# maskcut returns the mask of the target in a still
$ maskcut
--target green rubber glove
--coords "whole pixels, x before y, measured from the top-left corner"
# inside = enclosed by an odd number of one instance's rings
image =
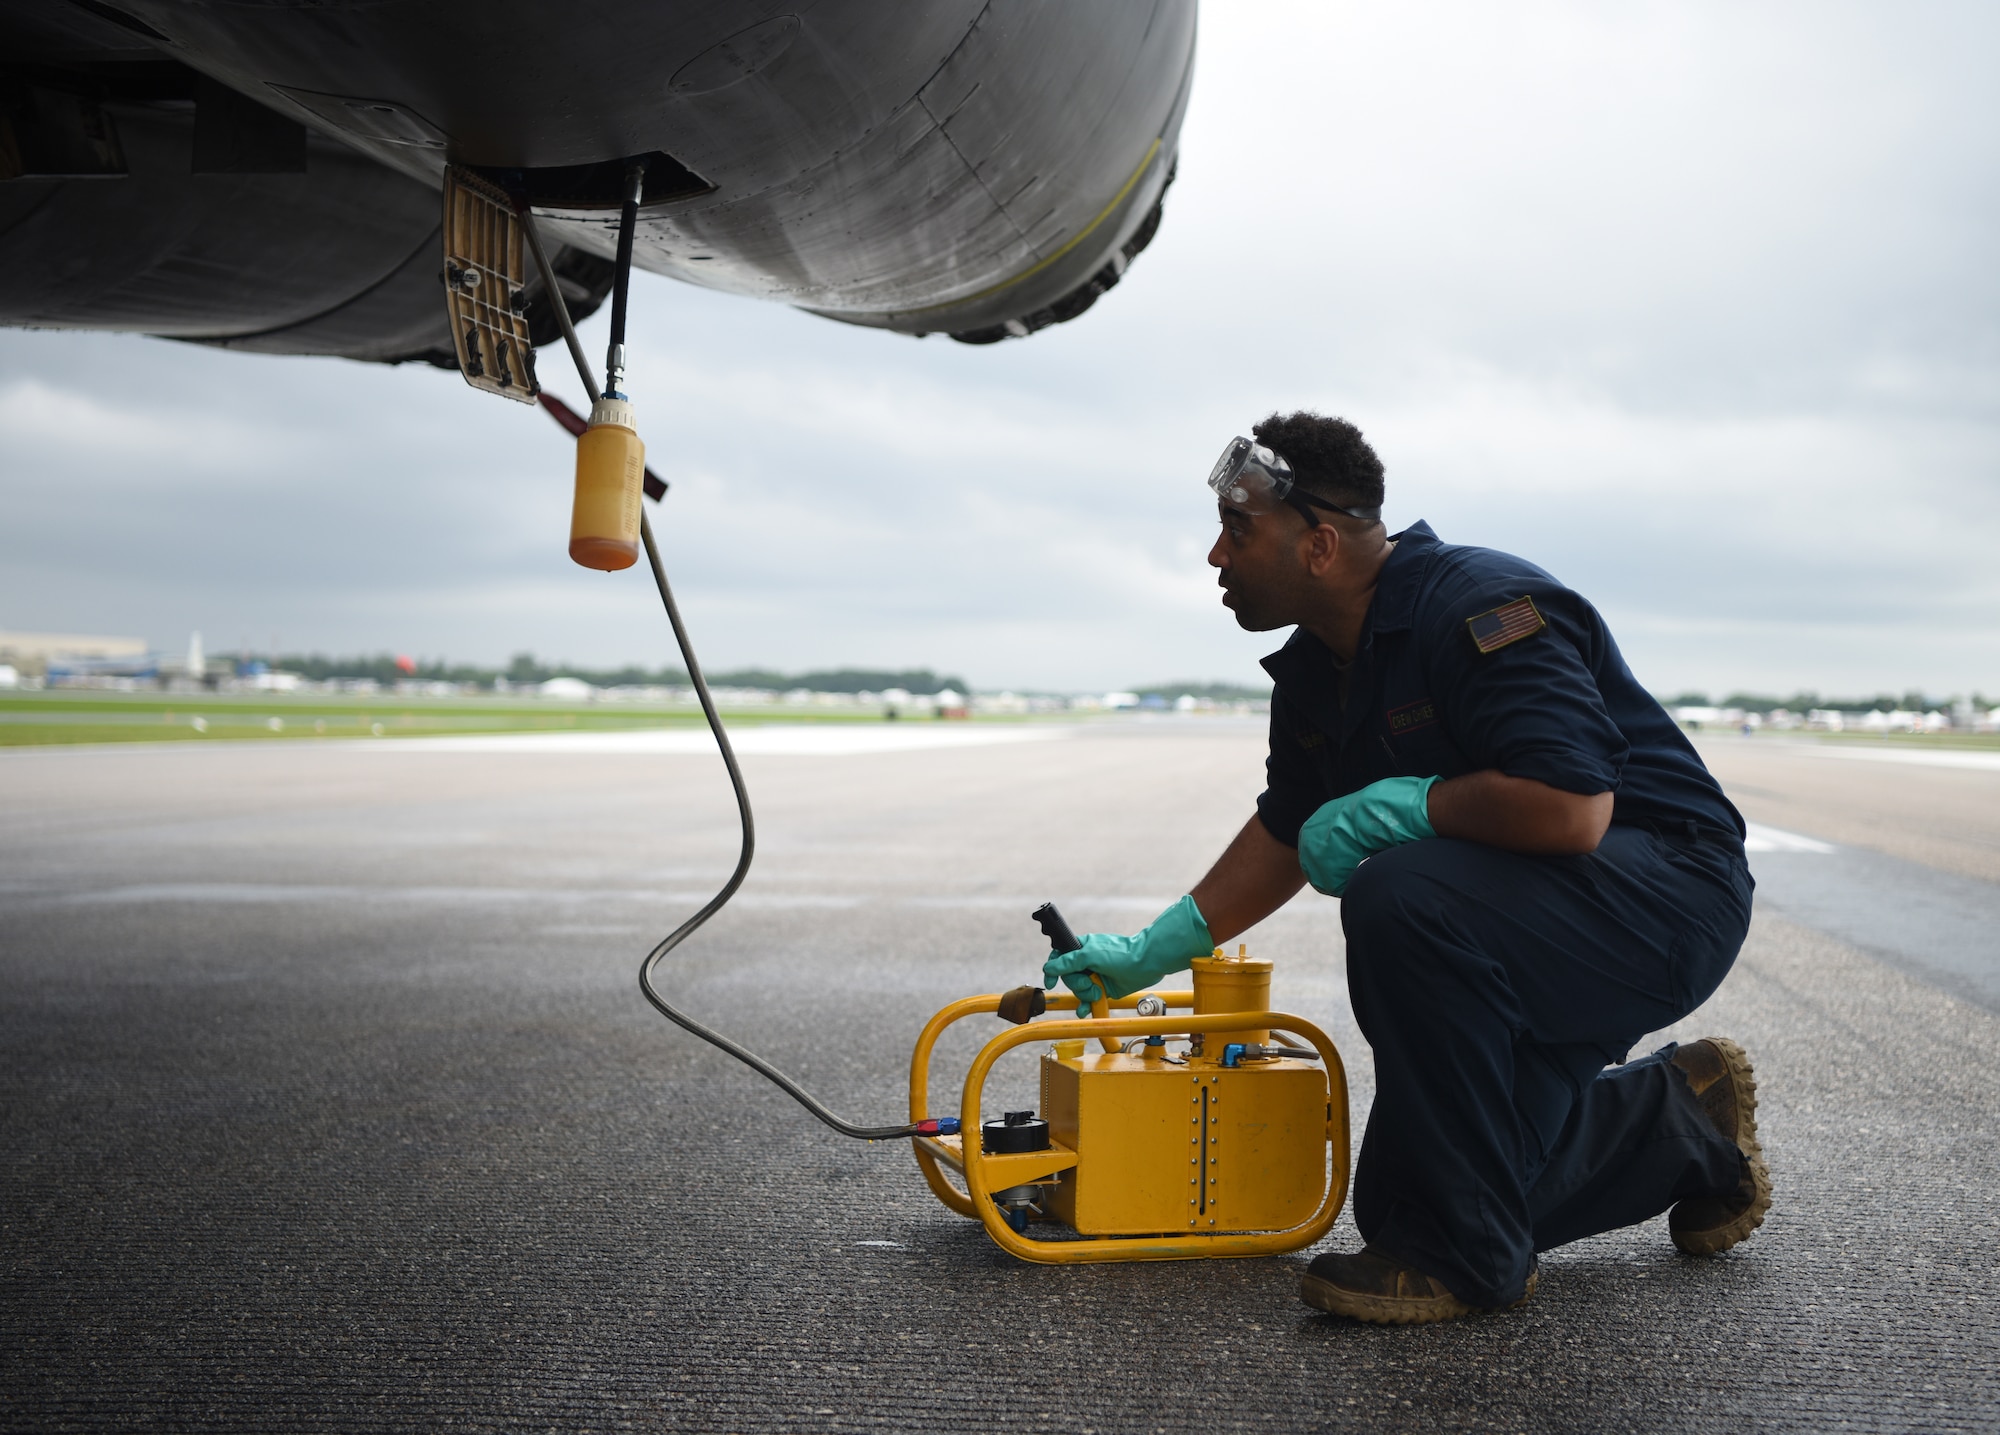
[[[1053,988],[1058,980],[1064,981],[1080,1000],[1080,1015],[1088,1015],[1088,1004],[1103,997],[1123,997],[1145,989],[1163,977],[1187,968],[1193,959],[1210,955],[1215,948],[1208,926],[1191,895],[1184,895],[1141,932],[1130,936],[1091,933],[1081,936],[1082,946],[1073,952],[1052,954],[1044,964],[1045,987]],[[1103,986],[1091,979],[1090,972],[1102,979]]]
[[[1360,863],[1380,850],[1436,836],[1428,815],[1428,791],[1440,778],[1397,777],[1385,779],[1323,805],[1302,826],[1298,846],[1300,867],[1315,890],[1330,896],[1341,896]]]

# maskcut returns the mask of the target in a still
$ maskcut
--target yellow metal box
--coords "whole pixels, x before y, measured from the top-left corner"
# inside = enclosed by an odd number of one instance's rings
[[[1326,1072],[1309,1062],[1281,1059],[1228,1068],[1198,1061],[1185,1066],[1136,1054],[1045,1055],[1041,1064],[1041,1110],[1054,1141],[1076,1152],[1076,1166],[1063,1172],[1051,1196],[1050,1213],[1084,1235],[1215,1234],[1285,1230],[1310,1220],[1326,1193],[1330,1092]]]

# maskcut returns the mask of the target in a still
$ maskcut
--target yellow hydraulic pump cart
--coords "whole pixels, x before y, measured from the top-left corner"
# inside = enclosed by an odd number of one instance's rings
[[[1270,961],[1218,952],[1193,963],[1193,990],[1143,994],[1095,1004],[1093,1016],[1030,1022],[1041,1010],[1075,1011],[1076,997],[1032,988],[960,999],[932,1016],[918,1039],[911,1066],[910,1111],[914,1122],[927,1112],[931,1053],[941,1033],[961,1019],[991,1012],[1018,1023],[989,1040],[972,1061],[963,1085],[957,1134],[917,1135],[914,1154],[933,1192],[951,1209],[980,1221],[996,1245],[1027,1261],[1061,1263],[1270,1255],[1310,1246],[1330,1229],[1345,1200],[1349,1163],[1348,1093],[1339,1051],[1314,1023],[1269,1009]],[[1040,1061],[1040,1110],[982,1120],[982,1091],[997,1059],[1034,1040],[1052,1042]],[[1305,1044],[1273,1043],[1273,1031]]]
[[[532,255],[580,379],[595,401],[579,442],[570,552],[584,566],[618,571],[644,556],[736,798],[742,839],[735,869],[719,891],[650,950],[638,967],[641,993],[665,1018],[759,1072],[839,1135],[862,1140],[910,1139],[929,1186],[949,1208],[979,1220],[1000,1247],[1029,1261],[1063,1263],[1274,1254],[1310,1245],[1330,1228],[1345,1200],[1349,1158],[1348,1093],[1338,1051],[1314,1023],[1269,1009],[1270,962],[1216,954],[1193,962],[1193,988],[1096,1003],[1092,1016],[1030,1022],[1047,1011],[1076,1012],[1076,997],[1032,987],[953,1002],[924,1026],[912,1062],[909,1123],[875,1127],[845,1120],[771,1063],[673,1005],[653,980],[662,961],[727,904],[749,874],[755,843],[748,789],[679,612],[639,496],[650,478],[624,382],[627,293],[646,161],[628,165],[618,230],[605,384],[599,389],[526,200],[450,166],[445,194],[451,304],[465,373],[481,386],[530,402],[538,392],[531,365],[518,373],[509,356],[533,357],[521,319],[492,296],[519,292],[525,254]],[[927,1116],[932,1047],[951,1023],[984,1012],[1016,1023],[980,1049],[965,1079],[957,1118]],[[1040,1112],[1010,1112],[981,1123],[986,1078],[1000,1056],[1036,1039],[1053,1042],[1041,1061]],[[1052,904],[1033,914],[1059,952],[1080,946]],[[1273,1031],[1305,1045],[1273,1043]]]

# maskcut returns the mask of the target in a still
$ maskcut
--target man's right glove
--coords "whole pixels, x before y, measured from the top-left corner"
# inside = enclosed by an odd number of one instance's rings
[[[1145,989],[1163,977],[1187,968],[1193,959],[1210,955],[1215,948],[1208,926],[1191,895],[1184,895],[1137,935],[1128,936],[1092,933],[1081,936],[1081,946],[1073,952],[1053,954],[1044,964],[1045,987],[1052,988],[1060,978],[1079,998],[1081,1015],[1087,1015],[1090,1003],[1105,997],[1123,997]],[[1103,988],[1087,973],[1102,979]]]

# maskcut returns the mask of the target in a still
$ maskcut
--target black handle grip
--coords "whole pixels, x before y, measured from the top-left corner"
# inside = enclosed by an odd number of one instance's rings
[[[1053,903],[1045,903],[1033,912],[1032,916],[1046,937],[1050,939],[1054,951],[1059,954],[1078,950],[1083,945]]]

